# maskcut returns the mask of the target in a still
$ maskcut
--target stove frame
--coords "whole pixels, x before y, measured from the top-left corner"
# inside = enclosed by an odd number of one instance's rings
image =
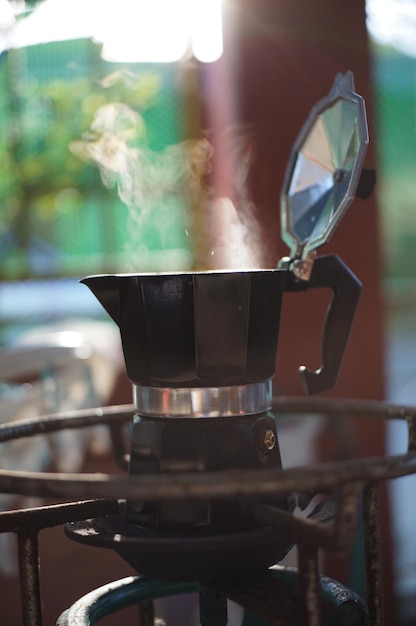
[[[275,469],[165,475],[131,476],[0,471],[0,492],[42,497],[55,497],[67,499],[67,503],[5,512],[0,514],[0,532],[12,532],[17,534],[23,626],[42,626],[42,614],[39,575],[38,533],[45,528],[95,517],[117,514],[119,507],[118,499],[137,497],[145,499],[179,498],[185,495],[219,497],[235,494],[271,494],[287,495],[293,492],[321,492],[337,489],[335,519],[330,523],[302,518],[263,504],[258,505],[255,514],[257,522],[291,535],[298,546],[300,598],[308,626],[319,626],[321,622],[319,590],[325,579],[319,577],[318,554],[320,549],[337,550],[350,548],[357,532],[361,503],[364,529],[368,613],[370,626],[383,626],[379,505],[379,486],[382,481],[416,473],[416,409],[381,402],[322,398],[294,398],[274,397],[273,413],[302,416],[323,415],[329,420],[351,418],[406,421],[408,429],[408,448],[404,454],[366,458],[357,458],[285,470]],[[114,456],[120,466],[126,469],[128,461],[122,435],[122,426],[133,418],[133,404],[67,412],[0,425],[0,443],[20,438],[101,424],[107,425],[111,431]],[[143,625],[150,624],[149,601],[139,597]],[[140,578],[112,584],[117,588],[139,585]],[[110,592],[111,588],[90,593],[96,600]],[[170,586],[168,592],[181,593],[181,584]],[[338,583],[340,594],[349,592]]]

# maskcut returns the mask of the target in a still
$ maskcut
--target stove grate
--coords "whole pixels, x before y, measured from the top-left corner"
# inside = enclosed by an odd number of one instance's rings
[[[282,494],[309,492],[324,493],[335,489],[335,514],[330,522],[327,517],[313,519],[302,518],[263,504],[258,505],[255,512],[256,519],[261,524],[292,536],[299,548],[299,571],[295,575],[285,571],[285,576],[296,576],[307,626],[322,625],[322,585],[332,585],[332,596],[350,598],[351,592],[334,581],[327,582],[319,576],[318,553],[320,549],[348,549],[355,537],[362,505],[365,543],[368,617],[370,626],[383,626],[381,575],[381,547],[378,497],[380,482],[416,472],[416,409],[379,402],[312,398],[299,399],[275,398],[273,404],[274,413],[307,417],[313,414],[325,415],[329,421],[340,417],[351,418],[406,421],[408,428],[408,449],[404,454],[369,458],[357,458],[287,470],[259,470],[130,477],[110,475],[47,473],[0,471],[0,492],[65,499],[66,503],[0,513],[0,532],[12,532],[17,535],[18,543],[23,626],[42,626],[42,616],[39,577],[38,533],[43,529],[68,523],[116,515],[119,509],[119,499],[132,497],[145,499],[180,498],[186,495],[194,497],[221,497],[233,494]],[[107,424],[114,436],[116,458],[123,467],[126,463],[126,453],[122,443],[121,429],[135,411],[131,405],[70,412],[0,425],[0,442],[70,428],[80,428],[98,424]],[[145,579],[138,577],[128,583],[116,582],[115,588],[139,589],[138,602],[143,602],[142,619],[145,619],[146,599],[141,596]],[[228,597],[247,598],[248,589],[237,588],[230,582],[220,590]],[[252,595],[253,607],[262,609],[259,603],[267,604],[267,585],[262,581],[262,588]],[[364,609],[358,603],[359,619],[367,623]],[[272,583],[271,596],[278,597],[276,584]],[[181,594],[181,582],[172,590]],[[59,626],[68,624],[61,615]],[[158,591],[163,595],[166,589],[162,585]],[[109,589],[96,592],[105,596]]]

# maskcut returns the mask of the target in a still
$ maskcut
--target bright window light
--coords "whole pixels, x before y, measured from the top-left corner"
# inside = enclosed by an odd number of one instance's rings
[[[94,37],[103,44],[103,57],[108,60],[115,61],[170,62],[177,61],[184,57],[189,47],[190,35],[190,16],[187,10],[188,0],[119,0],[101,4],[97,26],[94,30]]]
[[[193,20],[191,28],[192,36],[192,50],[195,57],[202,62],[208,63],[216,61],[222,56],[223,50],[222,6],[221,0],[191,0]]]
[[[369,33],[375,41],[386,45],[390,45],[411,56],[416,56],[416,0],[367,0],[366,4],[367,16],[367,25]]]
[[[7,0],[0,0],[0,29],[7,29],[12,27],[15,23],[15,17],[12,8]]]
[[[190,51],[200,62],[212,62],[220,58],[223,50],[221,0],[45,0],[29,16],[19,21],[9,32],[6,39],[0,42],[0,49],[23,47],[46,42],[90,37],[103,44],[102,54],[105,59],[118,62],[172,62],[182,60]]]

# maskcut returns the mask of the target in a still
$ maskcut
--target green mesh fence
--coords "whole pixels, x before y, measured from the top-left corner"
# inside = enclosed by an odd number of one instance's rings
[[[132,222],[125,204],[118,198],[117,190],[105,188],[96,164],[86,162],[71,152],[70,146],[88,132],[97,111],[112,102],[123,103],[140,116],[144,129],[140,140],[143,146],[156,153],[184,138],[186,112],[176,78],[177,69],[171,65],[110,64],[100,58],[100,47],[87,39],[44,44],[3,53],[0,58],[0,236],[0,279],[4,280],[53,276],[83,275],[93,272],[133,271],[131,258],[137,259],[137,271],[158,268],[176,252],[187,258],[188,248],[184,222],[187,208],[182,196],[167,198],[167,216],[155,207],[147,207],[139,219]],[[159,224],[163,222],[165,226],[161,235]]]
[[[386,257],[385,274],[388,279],[398,281],[416,278],[416,206],[414,182],[416,167],[416,59],[405,56],[390,48],[376,47],[373,52],[374,109],[376,114],[375,137],[378,161],[377,193],[382,216],[382,239]]]

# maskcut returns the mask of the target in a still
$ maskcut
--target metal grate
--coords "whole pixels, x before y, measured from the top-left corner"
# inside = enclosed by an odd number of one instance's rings
[[[307,492],[321,493],[335,489],[335,514],[333,520],[307,519],[261,504],[256,507],[255,516],[260,524],[291,536],[299,547],[299,596],[307,626],[318,626],[323,623],[320,595],[324,579],[319,579],[318,550],[349,550],[356,535],[361,511],[364,525],[368,615],[371,626],[382,626],[383,620],[380,555],[381,551],[378,499],[380,482],[416,472],[416,409],[377,402],[330,399],[299,399],[275,398],[273,404],[274,413],[307,417],[313,414],[323,415],[330,421],[342,417],[350,419],[404,420],[408,427],[408,450],[400,455],[354,459],[284,470],[261,470],[126,477],[118,475],[32,473],[0,470],[0,492],[67,499],[69,503],[0,513],[0,532],[15,532],[18,538],[23,625],[41,626],[42,618],[39,579],[37,535],[41,529],[70,522],[117,514],[119,509],[118,500],[124,498],[140,498],[148,500],[188,497],[220,497],[236,494],[287,494]],[[64,413],[0,426],[0,442],[68,429],[82,428],[97,424],[106,424],[112,432],[115,457],[121,466],[126,467],[126,453],[122,436],[123,425],[131,419],[135,407],[127,405]],[[263,589],[255,601],[267,604],[267,589]],[[339,586],[337,592],[348,596],[348,590]],[[269,592],[275,594],[276,589],[273,585]],[[137,602],[144,601],[139,593]],[[363,613],[359,619],[367,620]]]

